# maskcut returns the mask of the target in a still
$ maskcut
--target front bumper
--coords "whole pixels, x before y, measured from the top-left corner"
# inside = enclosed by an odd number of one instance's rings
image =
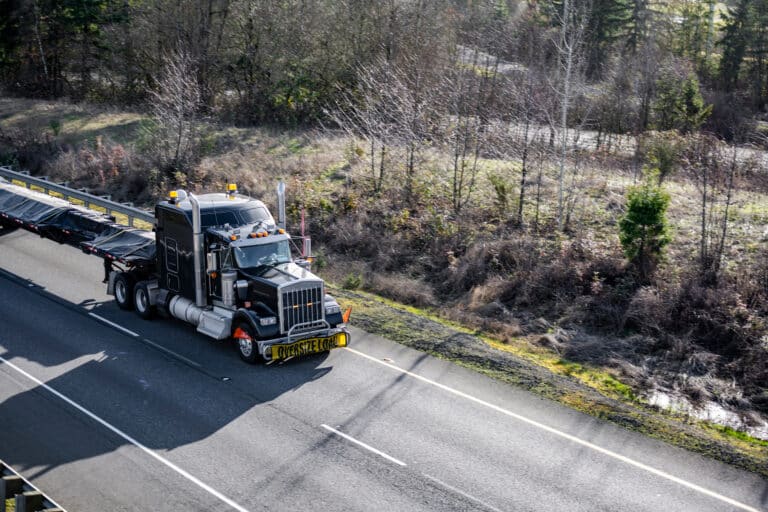
[[[278,360],[318,353],[327,352],[333,349],[349,345],[351,338],[349,332],[343,327],[336,327],[317,330],[280,338],[257,341],[259,352],[266,361]]]

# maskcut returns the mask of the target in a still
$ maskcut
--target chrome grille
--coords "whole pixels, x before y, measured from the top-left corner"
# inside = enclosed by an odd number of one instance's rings
[[[312,327],[309,324],[320,322],[324,319],[324,295],[322,283],[298,283],[293,285],[287,289],[283,289],[281,293],[281,320],[282,332],[286,332],[294,326],[301,324],[308,324],[307,327]]]

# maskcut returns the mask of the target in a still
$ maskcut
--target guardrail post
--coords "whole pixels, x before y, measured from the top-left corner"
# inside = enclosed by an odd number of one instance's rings
[[[16,495],[15,502],[15,512],[35,512],[43,507],[44,495],[38,491],[29,491]]]
[[[4,500],[12,498],[22,490],[24,482],[21,477],[14,475],[7,476],[3,476],[0,480],[0,498],[2,498],[4,508]]]

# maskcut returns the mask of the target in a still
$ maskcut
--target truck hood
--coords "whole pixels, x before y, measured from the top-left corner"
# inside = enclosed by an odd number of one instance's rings
[[[299,280],[314,280],[321,281],[323,280],[308,270],[292,262],[277,265],[273,267],[267,266],[256,269],[245,269],[240,271],[246,276],[252,278],[258,278],[270,281],[277,286]]]

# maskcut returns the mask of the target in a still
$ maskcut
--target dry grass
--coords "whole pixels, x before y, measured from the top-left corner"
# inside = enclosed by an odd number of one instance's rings
[[[412,200],[409,204],[403,195],[405,153],[389,147],[383,190],[374,195],[367,144],[326,132],[207,126],[206,152],[195,167],[178,176],[160,176],[141,149],[143,115],[93,107],[0,98],[0,154],[12,147],[38,171],[92,186],[117,190],[120,198],[149,202],[172,186],[211,190],[233,181],[244,191],[272,203],[276,179],[286,179],[290,191],[289,222],[296,227],[304,209],[322,273],[338,284],[370,291],[398,302],[427,309],[446,318],[491,335],[509,348],[523,335],[533,351],[544,351],[566,362],[547,366],[557,373],[581,374],[586,367],[607,370],[632,387],[619,395],[639,394],[653,386],[675,389],[696,402],[715,399],[732,408],[754,408],[768,414],[768,343],[758,341],[768,333],[768,197],[764,192],[765,168],[742,178],[734,196],[725,261],[725,276],[717,290],[696,286],[694,271],[699,232],[698,189],[692,184],[673,175],[665,184],[672,197],[669,214],[674,236],[654,281],[639,286],[618,245],[618,222],[623,213],[626,190],[637,181],[629,155],[582,152],[568,165],[579,172],[568,176],[569,232],[554,231],[557,199],[557,162],[545,159],[531,163],[524,209],[525,226],[515,224],[521,167],[517,161],[481,159],[471,200],[459,214],[451,210],[451,159],[428,145],[419,153]],[[509,192],[505,211],[501,211],[490,176],[501,178]],[[537,171],[542,173],[540,205],[534,204]],[[736,379],[742,402],[725,388]],[[602,390],[608,383],[590,383]]]

